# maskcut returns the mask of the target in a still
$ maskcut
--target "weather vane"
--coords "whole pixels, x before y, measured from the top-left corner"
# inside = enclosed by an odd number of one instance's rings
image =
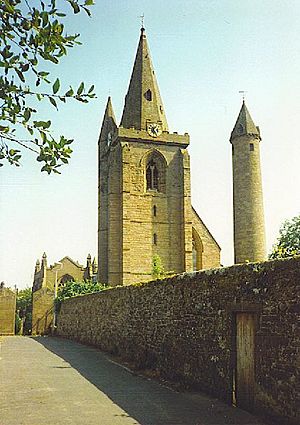
[[[140,16],[141,20],[141,28],[144,28],[144,16],[145,18],[144,13]]]
[[[240,90],[239,93],[242,94],[242,99],[244,103],[245,100],[245,96],[247,92],[248,91]]]

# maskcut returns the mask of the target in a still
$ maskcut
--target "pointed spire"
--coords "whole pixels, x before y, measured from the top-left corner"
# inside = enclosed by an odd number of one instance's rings
[[[109,95],[107,102],[104,116],[101,129],[100,135],[99,142],[106,141],[107,141],[108,135],[111,131],[112,133],[116,130],[117,126],[115,117],[111,100],[111,98]]]
[[[39,259],[37,259],[35,267],[35,273],[39,271],[40,271],[40,267],[41,269],[40,264],[40,263]]]
[[[98,270],[97,262],[94,256],[92,264],[92,268],[93,274],[96,274]]]
[[[147,130],[147,123],[159,123],[162,131],[168,131],[168,126],[163,106],[151,59],[144,28],[142,27],[134,65],[129,87],[125,100],[125,104],[121,121],[121,125],[125,128],[129,128],[133,127],[138,130]]]
[[[44,252],[42,256],[42,267],[47,267],[47,256],[45,252]]]
[[[245,135],[251,135],[258,136],[260,139],[260,134],[259,127],[255,126],[255,125],[246,106],[244,99],[242,105],[242,106],[238,117],[232,132],[231,134],[230,141],[237,137]]]

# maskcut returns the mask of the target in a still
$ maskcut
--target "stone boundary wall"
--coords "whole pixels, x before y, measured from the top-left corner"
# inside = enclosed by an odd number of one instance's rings
[[[139,367],[156,369],[162,376],[191,386],[230,403],[232,402],[232,385],[236,354],[235,341],[236,329],[235,322],[236,312],[254,312],[256,316],[255,345],[255,381],[253,410],[280,419],[280,424],[300,424],[299,406],[300,392],[300,334],[299,330],[300,316],[300,257],[293,259],[248,264],[179,275],[168,279],[106,290],[101,293],[82,296],[65,301],[62,306],[58,323],[58,335],[96,346],[103,350],[115,354]]]

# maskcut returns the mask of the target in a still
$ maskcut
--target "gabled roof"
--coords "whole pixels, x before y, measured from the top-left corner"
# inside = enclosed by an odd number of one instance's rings
[[[67,260],[76,266],[80,268],[83,268],[83,266],[76,261],[69,257],[70,256],[67,256],[63,257],[60,261],[59,259],[59,263],[61,263],[65,260]],[[52,266],[53,268],[57,263]]]
[[[192,210],[203,226],[205,228],[207,232],[215,243],[220,250],[221,252],[221,248],[220,246],[216,240],[207,227],[193,206],[192,205]]]
[[[168,131],[168,126],[154,70],[151,59],[144,28],[142,28],[135,60],[128,91],[125,100],[125,104],[121,121],[121,125],[125,128],[130,128],[132,127],[138,130],[147,130],[147,122],[159,122],[163,131]]]
[[[259,137],[260,137],[260,133],[259,129],[254,123],[244,101],[243,102],[243,103],[236,122],[232,132],[231,135],[230,140],[232,140],[237,137],[239,137],[245,135],[255,135]]]

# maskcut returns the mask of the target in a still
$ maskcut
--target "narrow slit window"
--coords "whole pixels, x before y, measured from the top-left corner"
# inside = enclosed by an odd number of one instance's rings
[[[154,204],[153,209],[153,216],[156,217],[157,213],[157,208]]]
[[[157,245],[157,235],[155,232],[153,235],[153,244],[156,245]]]
[[[250,151],[254,151],[254,144],[252,143],[250,143]]]
[[[152,101],[152,93],[150,89],[148,89],[145,94],[145,97],[147,101]]]

